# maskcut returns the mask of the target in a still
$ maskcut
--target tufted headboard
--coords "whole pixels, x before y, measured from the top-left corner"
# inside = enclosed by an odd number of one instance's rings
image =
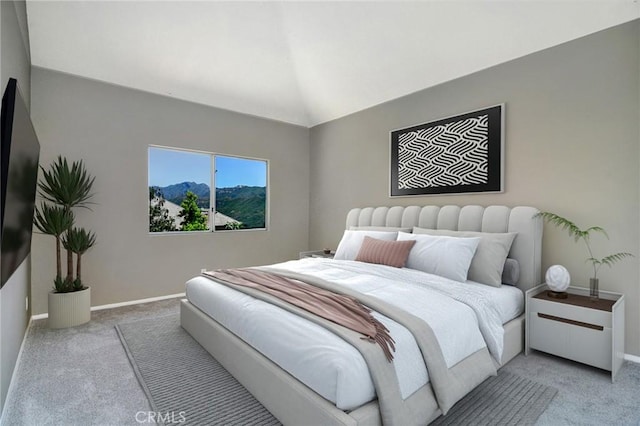
[[[412,228],[414,226],[431,229],[443,229],[447,230],[491,232],[497,233],[512,232],[517,233],[508,257],[515,259],[520,263],[520,276],[517,286],[524,291],[542,283],[541,264],[541,253],[543,226],[541,218],[532,218],[539,210],[533,207],[521,206],[516,207],[496,206],[485,207],[474,205],[462,206],[447,205],[445,206],[407,206],[355,208],[349,211],[346,221],[346,230],[353,226],[380,226]]]

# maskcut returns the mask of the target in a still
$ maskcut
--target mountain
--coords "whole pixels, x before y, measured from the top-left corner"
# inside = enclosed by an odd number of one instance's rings
[[[241,185],[233,187],[216,189],[216,210],[221,213],[242,222],[246,228],[261,228],[265,227],[266,212],[266,187],[244,186]],[[165,199],[175,204],[180,205],[188,190],[192,192],[198,196],[198,204],[200,208],[209,210],[210,198],[210,190],[208,185],[200,183],[190,182],[184,182],[159,188]]]
[[[209,209],[210,190],[209,186],[203,183],[187,182],[181,182],[183,183],[174,184],[159,188],[165,199],[180,206],[188,190],[198,196],[198,203],[199,207]]]
[[[218,188],[216,191],[216,206],[218,211],[243,223],[246,228],[264,228],[266,216],[266,187],[237,186],[230,188]]]

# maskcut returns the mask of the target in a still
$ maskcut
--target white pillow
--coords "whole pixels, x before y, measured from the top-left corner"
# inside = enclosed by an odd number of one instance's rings
[[[349,230],[365,230],[369,231],[400,232],[404,232],[411,233],[413,228],[409,227],[396,227],[376,226],[350,226]]]
[[[504,265],[512,244],[517,233],[493,233],[466,231],[432,230],[414,227],[413,234],[425,234],[442,236],[465,237],[478,237],[481,239],[475,255],[472,260],[468,275],[469,280],[496,287],[501,287]]]
[[[365,236],[368,236],[380,240],[393,241],[397,239],[398,232],[371,231],[367,230],[346,230],[335,252],[334,259],[339,260],[355,260],[359,252]]]
[[[406,267],[437,275],[457,281],[462,282],[466,281],[469,268],[473,257],[481,238],[461,238],[445,236],[419,235],[399,232],[397,240],[415,240],[416,243],[412,249],[407,260]]]

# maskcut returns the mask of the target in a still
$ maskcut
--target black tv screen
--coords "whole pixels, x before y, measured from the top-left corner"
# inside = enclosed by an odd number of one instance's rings
[[[1,205],[0,216],[1,262],[0,266],[1,288],[6,283],[30,252],[34,209],[36,192],[40,146],[25,102],[18,87],[16,79],[11,78],[8,83],[2,99],[1,124]]]

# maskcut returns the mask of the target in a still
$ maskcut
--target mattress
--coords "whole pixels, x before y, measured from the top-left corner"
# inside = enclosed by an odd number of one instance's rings
[[[270,304],[259,300],[203,277],[195,277],[188,282],[186,293],[190,302],[305,384],[343,410],[354,409],[374,399],[375,389],[365,361],[356,349],[324,328]],[[473,287],[473,299],[482,299],[490,305],[491,314],[484,313],[480,316],[494,317],[493,322],[504,323],[521,314],[523,303],[522,291],[508,285],[497,288],[474,283],[455,283],[443,278],[412,270],[402,270],[357,262],[316,259],[304,259],[272,265],[273,268],[308,274],[355,287],[362,292],[381,297],[405,308],[413,314],[428,320],[438,339],[448,366],[453,365],[486,345],[486,339],[480,330],[491,325],[480,326],[484,321],[473,308],[446,295],[438,287],[462,286]],[[402,326],[378,313],[373,314],[389,328],[396,343],[394,366],[397,373],[403,398],[407,397],[428,382],[428,375],[414,337]],[[426,287],[422,282],[432,282],[436,289]],[[425,306],[427,299],[430,307]]]

